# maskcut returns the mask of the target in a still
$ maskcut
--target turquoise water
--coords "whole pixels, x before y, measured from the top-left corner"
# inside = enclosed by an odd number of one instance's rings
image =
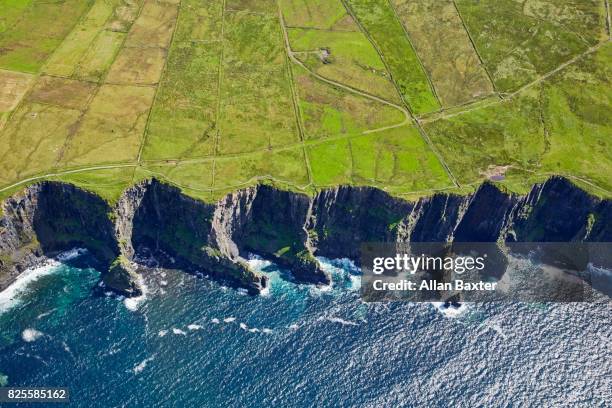
[[[97,287],[99,272],[56,264],[18,291],[13,299],[0,299],[0,380],[15,386],[69,386],[73,407],[145,406],[198,407],[426,406],[606,406],[611,400],[610,346],[612,309],[608,301],[585,304],[547,305],[502,304],[470,305],[456,317],[447,316],[430,304],[368,304],[360,302],[358,271],[347,262],[323,260],[333,275],[334,286],[326,290],[289,283],[271,263],[252,259],[252,266],[271,275],[272,285],[269,294],[252,297],[176,270],[143,270],[147,291],[145,298],[133,302],[106,295]]]

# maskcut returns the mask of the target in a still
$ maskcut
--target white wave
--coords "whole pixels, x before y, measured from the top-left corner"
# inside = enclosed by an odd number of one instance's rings
[[[27,291],[29,285],[44,276],[52,274],[58,271],[62,263],[76,258],[86,253],[87,249],[76,248],[71,250],[60,253],[54,258],[47,259],[39,265],[35,267],[27,269],[19,275],[15,281],[0,293],[0,314],[4,313],[20,303],[19,297]]]
[[[64,341],[62,341],[62,345],[64,350],[68,353],[74,357],[70,348],[66,342]]]
[[[164,337],[168,332],[168,330],[161,330],[158,332],[158,336],[160,337]]]
[[[261,331],[264,333],[268,334],[273,332],[273,330],[268,328],[263,328]]]
[[[259,292],[260,296],[267,297],[269,297],[271,293],[270,290],[270,283],[268,283],[268,285]]]
[[[253,333],[261,332],[260,331],[258,328],[251,328],[247,330],[250,332]]]
[[[321,317],[317,320],[324,320],[335,323],[338,323],[342,325],[351,326],[359,326],[359,324],[355,322],[346,320],[338,317],[331,316],[327,316],[325,317]]]
[[[29,285],[44,276],[52,274],[58,271],[61,264],[60,262],[54,259],[48,259],[39,266],[27,269],[19,275],[15,281],[0,293],[0,315],[20,303],[19,297],[26,292]]]
[[[317,259],[320,263],[323,269],[329,272],[340,271],[350,271],[354,273],[360,273],[360,268],[356,266],[354,262],[347,258],[339,258],[332,260],[328,258],[324,257],[318,256]]]
[[[351,274],[349,277],[351,283],[350,290],[360,290],[361,286],[361,276]]]
[[[173,334],[178,335],[185,335],[188,334],[184,331],[180,329],[176,328],[172,328],[172,330]]]
[[[246,289],[242,288],[238,288],[237,291],[238,294],[242,296],[246,296],[248,293],[248,291]]]
[[[23,341],[28,342],[33,342],[42,337],[44,333],[35,329],[31,328],[26,328],[28,329],[23,330],[21,337],[22,337]]]
[[[164,280],[161,280],[160,283],[161,286],[167,286],[168,284],[168,282]]]
[[[331,292],[333,288],[333,279],[329,285],[323,285],[311,286],[309,290],[310,294],[314,296],[319,296],[325,293]]]
[[[141,295],[136,297],[129,297],[122,300],[126,308],[131,311],[137,311],[142,303],[147,299],[148,288],[145,283],[141,275],[137,275],[137,284],[141,290]]]
[[[154,355],[145,359],[141,362],[137,364],[133,367],[133,372],[136,374],[138,374],[144,370],[149,362],[153,360],[155,356]]]
[[[259,272],[260,272],[264,269],[272,265],[272,262],[264,259],[257,255],[251,254],[250,253],[249,258],[246,262],[250,268]]]
[[[219,324],[220,322],[221,321],[217,318],[213,318],[212,317],[211,322],[215,324]]]
[[[289,327],[290,330],[295,330],[299,329],[299,325],[297,324],[291,324]]]
[[[494,331],[503,338],[507,340],[507,336],[501,327],[497,324],[487,324],[485,325]]]
[[[234,317],[228,317],[223,319],[223,321],[226,323],[230,323],[235,321],[237,319]]]
[[[42,313],[37,316],[37,320],[39,320],[53,313],[56,309],[54,308],[46,312]]]
[[[463,303],[458,307],[452,306],[446,306],[444,302],[431,302],[435,309],[448,318],[456,318],[463,314],[468,309],[467,304]]]
[[[240,328],[246,331],[248,330],[248,326],[244,323],[241,322],[239,325]]]
[[[60,262],[64,262],[75,259],[87,253],[87,249],[79,248],[75,248],[61,253],[56,256],[56,260]]]
[[[188,329],[193,331],[202,329],[203,327],[203,326],[196,324],[191,324],[187,326]]]

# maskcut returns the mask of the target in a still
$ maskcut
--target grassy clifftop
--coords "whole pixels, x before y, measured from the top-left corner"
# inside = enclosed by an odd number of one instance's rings
[[[417,197],[440,191],[466,192],[488,178],[520,193],[553,174],[563,175],[596,195],[610,197],[612,189],[610,68],[612,60],[607,5],[603,0],[478,1],[466,0],[278,0],[221,0],[204,2],[193,0],[104,0],[52,2],[0,0],[0,183],[0,199],[41,179],[67,181],[96,192],[112,202],[129,186],[145,178],[157,177],[193,196],[210,202],[233,190],[265,181],[287,189],[308,193],[339,184],[377,186],[396,196]]]

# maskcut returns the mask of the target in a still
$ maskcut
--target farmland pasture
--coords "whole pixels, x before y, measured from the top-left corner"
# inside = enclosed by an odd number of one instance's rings
[[[447,107],[461,104],[493,93],[493,87],[465,30],[452,0],[422,0],[418,1],[400,0],[392,0],[398,16],[406,29],[424,66],[430,77],[443,106]]]
[[[392,82],[380,57],[373,46],[361,32],[343,31],[327,31],[303,29],[290,29],[288,33],[291,47],[295,54],[296,58],[303,62],[310,70],[324,77],[396,103],[402,103]]]
[[[421,114],[437,110],[440,106],[427,76],[412,45],[407,37],[401,24],[387,0],[346,0],[347,5],[378,48],[397,86],[402,97],[416,114]]]
[[[457,8],[463,19],[498,89],[505,92],[512,91],[556,67],[606,38],[605,27],[606,3],[598,0],[528,0],[524,2],[488,0],[456,0]]]
[[[97,193],[114,202],[127,186],[153,176],[178,187],[191,196],[210,201],[236,189],[262,182],[309,194],[337,184],[373,185],[398,196],[418,197],[442,190],[463,193],[492,178],[516,192],[553,174],[563,174],[595,194],[610,196],[612,187],[610,68],[612,56],[603,0],[417,0],[96,0],[76,1],[0,0],[0,196],[4,197],[28,183],[43,179],[65,180]]]
[[[283,15],[288,27],[307,28],[312,28],[324,30],[335,30],[358,31],[358,27],[352,21],[345,8],[340,0],[281,0],[281,6]]]
[[[66,35],[71,31],[80,18],[93,4],[95,0],[67,0],[59,2],[51,1],[23,0],[0,0],[0,7],[0,63],[0,69],[11,70],[32,73],[37,73],[46,60],[61,43]]]
[[[371,130],[401,124],[405,119],[404,113],[398,109],[347,91],[343,89],[333,87],[319,81],[303,70],[296,70],[295,82],[300,101],[300,105],[304,126],[304,132],[307,139],[315,139],[335,137],[346,135],[356,135]]]

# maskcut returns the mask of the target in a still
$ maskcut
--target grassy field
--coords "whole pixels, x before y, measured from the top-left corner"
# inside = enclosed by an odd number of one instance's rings
[[[100,0],[78,1],[0,0],[0,199],[28,184],[42,179],[63,180],[96,192],[114,202],[125,188],[141,180],[156,177],[177,186],[190,195],[210,201],[236,189],[263,182],[310,194],[326,187],[343,184],[376,186],[398,196],[414,198],[442,190],[462,193],[491,178],[517,192],[553,174],[563,174],[598,195],[612,196],[610,65],[612,57],[603,1],[589,0],[417,0]]]
[[[455,106],[491,94],[494,89],[483,67],[458,14],[452,0],[422,0],[418,1],[402,0],[393,0],[392,3],[399,17],[407,31],[431,79],[443,106]]]
[[[612,54],[612,45],[608,44],[569,68],[552,76],[547,80],[526,90],[511,100],[425,124],[425,129],[442,152],[455,175],[465,184],[474,183],[491,174],[506,174],[508,185],[515,186],[531,179],[534,174],[561,174],[588,181],[599,187],[596,192],[610,191],[612,180],[610,176],[612,169],[610,135],[610,86]]]
[[[340,0],[281,0],[281,6],[285,21],[288,27],[297,28],[305,28],[335,31],[356,31],[358,29],[347,12]]]
[[[401,110],[364,97],[339,88],[335,88],[319,81],[304,70],[296,69],[295,81],[299,96],[304,128],[305,138],[309,140],[361,134],[363,132],[400,124],[406,119]]]
[[[556,67],[607,37],[605,30],[605,2],[597,0],[533,0],[524,2],[487,0],[456,0],[457,7],[498,89],[505,92],[512,91]]]
[[[393,84],[377,51],[360,31],[324,31],[298,28],[289,30],[290,45],[296,57],[312,71],[324,77],[350,86],[354,88],[396,103],[402,103]]]
[[[40,1],[35,0],[1,0],[0,5],[0,49],[0,68],[24,72],[37,73],[47,59],[60,44],[64,38],[72,29],[79,19],[93,4],[93,0]]]
[[[387,0],[346,0],[347,4],[361,25],[376,45],[384,60],[397,86],[402,97],[416,114],[421,114],[437,110],[440,106],[428,78],[412,45],[394,11]]]
[[[5,71],[0,70],[0,112],[5,113],[11,112],[17,106],[32,82],[33,76],[26,74],[17,72]]]

